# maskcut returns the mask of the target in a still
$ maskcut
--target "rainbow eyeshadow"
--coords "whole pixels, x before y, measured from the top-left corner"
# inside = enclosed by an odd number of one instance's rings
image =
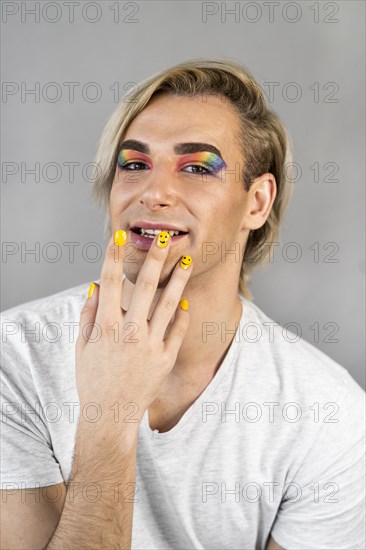
[[[197,162],[203,164],[211,173],[216,173],[227,167],[226,164],[219,156],[214,153],[208,152],[200,152],[190,155],[189,163],[193,164]],[[133,159],[134,162],[147,162],[142,158],[138,159],[139,153],[133,150],[127,150],[123,149],[119,152],[118,159],[118,165],[121,167],[129,161]],[[183,162],[186,164],[187,160]]]
[[[225,168],[226,168],[226,163],[217,155],[213,153],[209,152],[200,152],[193,155],[194,161],[192,158],[192,162],[198,162],[204,164],[211,172],[216,173]]]
[[[122,149],[119,153],[118,158],[118,164],[121,168],[128,160],[134,159],[135,162],[145,162],[141,160],[143,159],[136,160],[136,153],[137,155],[139,154],[135,152],[137,151],[126,150]]]

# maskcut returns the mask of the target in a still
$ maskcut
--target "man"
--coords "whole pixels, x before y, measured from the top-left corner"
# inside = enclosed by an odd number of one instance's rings
[[[247,272],[264,258],[257,257],[260,246],[276,234],[290,191],[282,169],[288,152],[283,127],[266,105],[254,78],[236,63],[192,60],[153,77],[136,92],[136,104],[119,108],[107,125],[97,157],[99,172],[94,191],[103,203],[108,197],[110,238],[99,282],[91,284],[86,300],[86,284],[3,312],[7,340],[4,347],[2,496],[3,544],[5,548],[72,548],[201,549],[364,548],[363,391],[345,369],[306,342],[287,335],[248,298]],[[22,327],[53,322],[64,329],[80,322],[76,346],[65,333],[22,342]]]

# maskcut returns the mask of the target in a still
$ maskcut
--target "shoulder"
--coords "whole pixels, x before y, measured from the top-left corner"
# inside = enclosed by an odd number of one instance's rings
[[[55,354],[57,350],[65,349],[67,343],[75,341],[77,329],[80,318],[80,313],[86,299],[90,281],[47,296],[23,303],[3,311],[0,313],[1,325],[1,335],[3,358],[4,363],[9,363],[21,357],[33,364],[43,352]]]
[[[347,369],[315,346],[304,339],[296,323],[291,323],[283,326],[269,317],[254,303],[240,296],[243,304],[242,331],[241,338],[246,340],[243,346],[246,353],[250,352],[250,356],[256,370],[263,374],[273,388],[277,386],[283,398],[289,399],[297,397],[306,401],[312,400],[325,402],[332,401],[348,391],[349,397],[359,401],[364,399],[365,395],[364,391],[349,373]]]
[[[68,288],[68,289],[30,301],[28,301],[3,311],[0,314],[3,321],[8,320],[20,321],[25,318],[38,317],[55,317],[61,312],[71,307],[76,306],[86,298],[88,287],[92,281]]]

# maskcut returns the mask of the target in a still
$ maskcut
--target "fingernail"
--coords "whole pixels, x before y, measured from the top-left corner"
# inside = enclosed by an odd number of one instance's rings
[[[95,283],[93,283],[95,282],[91,283],[88,291],[88,298],[91,298],[93,294],[96,287]]]
[[[188,300],[184,299],[182,299],[179,303],[179,304],[181,308],[182,309],[188,311]]]
[[[127,239],[127,232],[122,229],[115,231],[114,236],[114,241],[115,245],[119,246],[123,246],[125,243]]]
[[[158,235],[156,243],[158,247],[163,248],[167,246],[170,240],[170,235],[168,231],[161,231]]]
[[[184,269],[188,269],[190,266],[192,262],[192,258],[189,256],[183,256],[181,259],[180,264],[178,265]]]

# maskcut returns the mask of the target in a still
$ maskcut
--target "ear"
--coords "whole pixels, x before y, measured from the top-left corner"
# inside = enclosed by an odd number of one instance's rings
[[[244,221],[246,229],[254,230],[264,225],[269,215],[277,193],[277,189],[275,177],[270,173],[266,173],[255,179],[248,193],[248,207],[245,216]]]

